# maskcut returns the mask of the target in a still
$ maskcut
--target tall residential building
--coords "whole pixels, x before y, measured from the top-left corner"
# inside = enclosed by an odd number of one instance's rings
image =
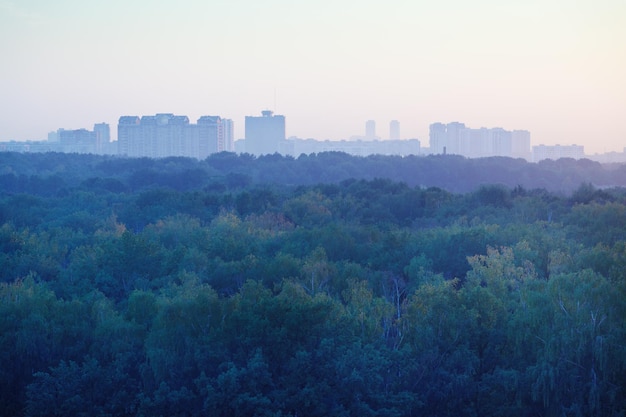
[[[190,124],[188,116],[179,116],[169,113],[162,113],[151,116],[121,116],[118,122],[118,154],[133,157],[148,157],[159,158],[173,156],[182,156],[203,159],[212,153],[218,152],[219,144],[224,142],[222,120],[219,116],[203,116],[199,118],[197,124]]]
[[[126,156],[135,156],[139,153],[136,148],[139,141],[143,142],[143,138],[141,132],[140,118],[136,116],[121,116],[118,121],[118,134],[117,136],[118,154]]]
[[[197,156],[191,154],[190,148],[192,148],[187,136],[189,123],[188,116],[179,116],[169,113],[161,113],[153,116],[142,116],[140,120],[140,137],[134,138],[128,156],[160,158],[171,156]]]
[[[447,141],[446,138],[446,126],[441,123],[432,123],[429,128],[429,140],[430,152],[434,154],[445,154],[446,152]]]
[[[389,139],[392,140],[399,140],[400,138],[400,125],[399,121],[395,120],[391,120],[389,127]]]
[[[513,130],[511,135],[512,147],[512,157],[517,158],[522,158],[529,161],[531,160],[530,132],[526,130]]]
[[[218,151],[221,152],[221,151],[234,152],[235,151],[234,144],[234,124],[233,120],[229,119],[222,119],[223,129],[223,137],[224,135],[223,143],[223,147],[221,150],[218,146]]]
[[[193,135],[196,138],[193,143],[197,143],[197,150],[196,150],[198,159],[204,159],[211,154],[222,151],[224,147],[224,139],[223,120],[218,116],[201,116],[197,122],[197,135]]]
[[[59,142],[60,138],[60,132],[65,129],[59,129],[56,131],[52,131],[48,133],[47,138],[48,142]]]
[[[451,122],[446,125],[446,154],[459,154],[460,145],[460,141],[462,132],[466,127],[463,123],[455,122]]]
[[[71,153],[96,153],[96,136],[95,132],[84,129],[78,129],[74,130],[62,130],[59,134],[59,142],[64,152]]]
[[[109,124],[105,123],[98,123],[94,125],[94,131],[96,143],[96,153],[101,154],[106,147],[110,142],[110,129]]]
[[[466,127],[463,123],[454,122],[446,125],[439,123],[430,124],[430,152],[434,154],[456,154],[471,158],[498,156],[519,157],[530,160],[530,132],[518,130],[512,132],[501,128],[486,128],[474,129]]]
[[[502,128],[492,128],[490,130],[492,135],[493,151],[493,156],[512,156],[512,136],[511,132],[506,130]]]
[[[285,127],[285,117],[281,115],[273,115],[273,111],[265,110],[260,117],[250,116],[245,116],[245,148],[247,153],[256,155],[273,154],[279,152],[283,142],[286,140]]]
[[[373,140],[377,139],[376,132],[376,124],[374,120],[367,120],[365,126],[365,139],[368,140]]]
[[[55,132],[49,132],[47,136],[47,141],[50,149],[58,152],[75,153],[83,153],[100,154],[111,153],[110,132],[109,125],[105,123],[94,124],[93,131],[85,129],[66,129],[60,128]]]

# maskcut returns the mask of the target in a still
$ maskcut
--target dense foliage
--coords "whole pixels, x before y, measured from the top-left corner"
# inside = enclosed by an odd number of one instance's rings
[[[55,154],[27,155],[0,153],[0,415],[183,416],[623,416],[626,409],[626,195],[624,188],[599,188],[603,184],[618,185],[626,179],[625,166],[604,166],[586,161],[548,161],[541,165],[497,158],[474,161],[457,158],[357,158],[335,153],[290,158],[219,154],[202,161],[175,158],[152,160]]]
[[[529,189],[544,189],[551,192],[572,193],[583,183],[590,183],[597,187],[626,187],[626,164],[602,164],[585,159],[579,160],[570,159],[544,160],[538,163],[529,163],[522,159],[499,157],[471,159],[450,155],[396,157],[375,155],[361,158],[337,152],[302,155],[298,158],[269,155],[257,157],[248,154],[216,153],[202,161],[179,157],[159,159],[131,159],[92,155],[77,155],[58,153],[25,154],[0,152],[0,190],[16,193],[26,193],[49,197],[79,186],[93,191],[100,190],[114,193],[133,192],[152,187],[163,187],[183,191],[207,189],[222,191],[228,188],[242,188],[252,185],[270,184],[292,186],[336,183],[352,179],[371,180],[381,178],[404,183],[411,187],[436,187],[457,193],[474,192],[479,185],[501,184],[509,188],[519,186]]]

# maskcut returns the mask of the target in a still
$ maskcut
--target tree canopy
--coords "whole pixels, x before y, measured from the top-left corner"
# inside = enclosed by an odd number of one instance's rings
[[[295,158],[218,154],[201,161],[182,158],[130,159],[84,155],[0,153],[0,415],[31,416],[78,415],[113,416],[460,416],[496,415],[621,416],[626,409],[626,202],[624,167],[569,160],[534,163],[499,158],[471,161],[456,157],[352,157],[335,152]]]

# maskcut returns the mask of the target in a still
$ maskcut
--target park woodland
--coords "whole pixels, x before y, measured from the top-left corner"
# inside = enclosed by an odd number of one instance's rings
[[[145,416],[291,417],[598,416],[623,417],[626,413],[626,165],[567,159],[534,162],[502,157],[471,159],[451,155],[398,157],[374,155],[360,158],[336,151],[297,156],[216,153],[204,159],[177,157],[157,159],[53,153],[36,154],[1,152],[0,157],[0,416]]]

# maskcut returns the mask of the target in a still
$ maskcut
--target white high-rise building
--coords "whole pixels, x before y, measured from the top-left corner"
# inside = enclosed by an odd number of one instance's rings
[[[444,154],[446,151],[446,126],[441,123],[434,123],[429,126],[430,152],[433,154]]]
[[[505,156],[510,157],[512,154],[512,136],[511,132],[506,130],[502,128],[493,128],[490,129],[492,137],[493,149],[493,156]]]
[[[173,156],[182,156],[203,159],[209,155],[218,151],[220,144],[224,144],[224,131],[221,116],[203,116],[199,118],[197,124],[190,124],[187,116],[179,116],[169,113],[162,113],[151,116],[121,116],[118,122],[118,138],[117,142],[118,154],[133,157],[148,157],[159,158]]]
[[[389,130],[390,128],[389,139],[392,140],[399,140],[400,138],[400,125],[399,121],[395,120],[390,121]]]
[[[529,161],[531,160],[530,131],[525,130],[514,130],[511,135],[512,145],[512,157],[517,158],[522,158]]]
[[[234,145],[234,124],[233,120],[229,119],[222,119],[223,127],[223,131],[224,141],[223,139],[224,149],[218,149],[218,151],[225,151],[232,152],[235,150]]]
[[[102,153],[102,152],[110,141],[110,129],[109,124],[105,123],[99,123],[95,124],[93,130],[95,134],[96,144],[96,153]]]
[[[206,159],[209,155],[223,150],[224,144],[224,140],[223,119],[219,116],[203,116],[198,119],[196,127],[197,133],[197,147],[196,145],[196,141],[192,142],[192,146],[194,146],[193,153],[197,154],[197,159]]]
[[[368,140],[373,140],[377,139],[376,134],[376,124],[374,120],[367,120],[365,126],[365,139]]]
[[[274,115],[272,111],[265,109],[260,117],[250,116],[245,116],[245,146],[246,152],[255,155],[273,154],[279,152],[283,143],[286,139],[285,128],[285,117],[281,115]]]
[[[499,156],[518,157],[530,159],[530,135],[529,131],[517,130],[512,132],[501,128],[487,128],[473,129],[466,127],[463,123],[453,122],[446,125],[439,123],[430,124],[430,152],[434,154],[456,154],[471,158]]]
[[[463,123],[455,122],[451,122],[446,125],[446,153],[451,154],[459,154],[460,140],[462,131],[467,128]]]

